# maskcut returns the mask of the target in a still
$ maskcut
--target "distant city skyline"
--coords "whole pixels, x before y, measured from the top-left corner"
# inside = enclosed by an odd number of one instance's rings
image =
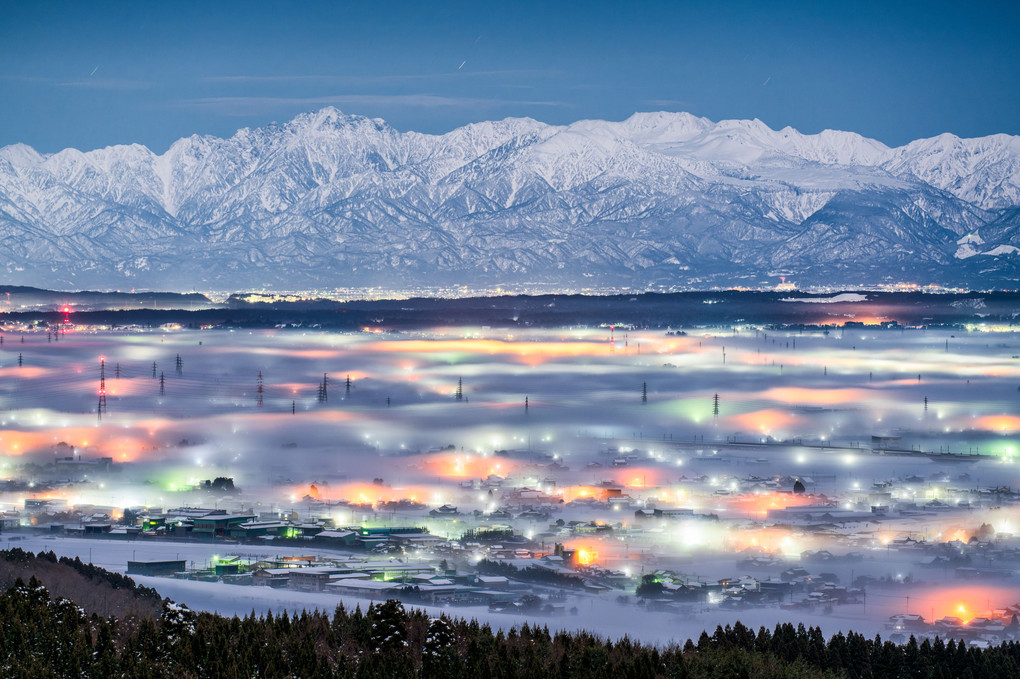
[[[133,3],[3,3],[0,12],[0,146],[24,142],[47,154],[69,147],[85,150],[116,144],[141,143],[161,154],[176,139],[193,134],[230,136],[236,129],[291,119],[296,113],[332,105],[351,113],[384,118],[397,129],[441,133],[474,121],[526,116],[559,125],[586,118],[620,120],[639,110],[685,111],[712,119],[757,118],[776,129],[789,125],[808,134],[827,129],[850,130],[894,146],[945,132],[967,137],[1020,132],[1020,44],[1014,34],[1020,15],[1018,3],[850,3],[822,7],[811,3],[595,2],[581,4],[521,2],[482,6],[471,3],[305,3],[295,6],[230,2],[139,6]]]

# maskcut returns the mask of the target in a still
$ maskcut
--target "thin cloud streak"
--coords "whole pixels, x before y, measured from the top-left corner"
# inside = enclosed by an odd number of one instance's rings
[[[221,114],[241,116],[261,113],[296,106],[371,106],[420,108],[473,107],[487,108],[513,105],[558,107],[566,104],[554,101],[528,101],[485,98],[451,97],[427,94],[408,94],[390,95],[368,94],[351,94],[314,97],[214,97],[182,100],[178,105],[183,108],[216,112]]]
[[[19,82],[46,83],[51,83],[54,81],[50,78],[37,76],[29,76],[14,74],[0,74],[0,80]]]
[[[54,78],[35,76],[27,76],[15,74],[0,74],[0,80],[14,82],[35,83],[63,88],[109,90],[121,91],[151,89],[157,84],[151,81],[130,79],[108,78],[94,78],[91,74],[84,79],[74,80],[59,80]],[[92,71],[93,75],[98,67]]]
[[[125,91],[150,89],[154,87],[155,83],[147,81],[124,79],[97,79],[92,78],[85,80],[58,82],[53,83],[59,87],[85,89]]]
[[[666,99],[648,99],[643,102],[652,106],[667,107],[681,107],[686,108],[690,106],[691,102],[682,100]]]
[[[267,83],[314,82],[329,84],[358,84],[387,83],[438,79],[461,78],[468,76],[482,77],[497,76],[554,76],[565,74],[560,69],[504,69],[474,71],[468,70],[423,74],[374,75],[370,76],[323,74],[271,75],[238,75],[204,76],[201,81],[211,83]]]

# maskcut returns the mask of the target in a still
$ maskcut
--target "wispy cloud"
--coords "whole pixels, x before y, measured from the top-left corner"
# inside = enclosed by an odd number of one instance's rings
[[[155,83],[148,81],[126,79],[104,78],[89,78],[79,80],[59,82],[53,83],[60,87],[84,89],[107,90],[117,90],[121,91],[149,89],[154,87]]]
[[[686,108],[690,106],[690,102],[682,100],[668,99],[649,99],[642,102],[655,107],[676,108]]]
[[[563,106],[563,102],[551,101],[531,101],[485,98],[453,97],[428,94],[346,94],[338,95],[303,97],[214,97],[189,99],[178,102],[181,107],[215,112],[226,115],[253,115],[296,106],[306,107],[313,106],[369,106],[415,108],[471,107],[478,108],[490,108],[510,105],[519,106]]]
[[[0,74],[0,80],[3,80],[19,82],[28,82],[51,83],[53,79],[39,76],[29,76],[14,74]]]
[[[17,75],[13,74],[0,74],[0,80],[4,80],[17,82],[36,83],[64,88],[107,90],[120,90],[120,91],[149,89],[155,87],[156,83],[149,81],[133,79],[109,78],[97,78],[89,76],[72,80],[63,80],[50,77]]]
[[[545,69],[459,70],[455,69],[449,72],[442,72],[422,74],[360,75],[310,74],[272,75],[231,75],[209,76],[200,79],[205,82],[214,83],[260,84],[313,83],[338,85],[413,82],[471,77],[542,77],[562,75],[562,71],[555,69]]]

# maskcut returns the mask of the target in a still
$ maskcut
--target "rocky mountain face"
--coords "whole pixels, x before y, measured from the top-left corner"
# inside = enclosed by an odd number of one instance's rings
[[[553,127],[527,118],[481,122],[439,136],[397,131],[383,122],[326,108],[278,125],[241,130],[229,139],[194,136],[177,141],[161,156],[139,145],[41,155],[23,144],[0,148],[0,247],[7,283],[47,287],[230,290],[257,288],[298,290],[379,286],[395,290],[426,286],[694,287],[775,285],[783,275],[799,284],[855,286],[899,282],[1015,288],[1020,272],[1020,138],[1001,134],[972,140],[943,135],[892,148],[853,133],[832,131],[807,136],[790,128],[774,131],[759,121],[712,121],[682,113],[640,113],[618,123],[594,120]]]

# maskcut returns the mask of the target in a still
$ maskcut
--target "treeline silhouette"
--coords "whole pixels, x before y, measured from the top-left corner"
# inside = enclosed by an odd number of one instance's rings
[[[54,598],[33,575],[27,583],[20,580],[0,596],[0,675],[6,678],[91,677],[186,678],[194,677],[419,678],[465,679],[479,677],[578,678],[589,679],[745,677],[749,678],[1018,677],[1020,644],[1011,642],[987,649],[969,648],[963,643],[912,639],[905,646],[853,633],[825,639],[819,629],[790,624],[754,631],[738,622],[680,646],[659,648],[624,638],[614,642],[585,632],[550,632],[547,627],[534,624],[494,631],[486,624],[408,610],[393,600],[352,611],[338,606],[332,615],[322,612],[225,618],[211,613],[196,613],[165,599],[159,617],[121,618],[90,615],[68,598]],[[150,598],[152,590],[138,589],[139,597]]]
[[[115,573],[82,561],[78,558],[58,557],[51,551],[37,554],[17,548],[0,551],[0,589],[6,589],[16,584],[18,580],[24,581],[34,577],[48,590],[52,597],[71,599],[89,614],[96,614],[102,617],[135,618],[157,618],[162,608],[163,598],[153,589],[139,586],[129,577],[119,573]]]

